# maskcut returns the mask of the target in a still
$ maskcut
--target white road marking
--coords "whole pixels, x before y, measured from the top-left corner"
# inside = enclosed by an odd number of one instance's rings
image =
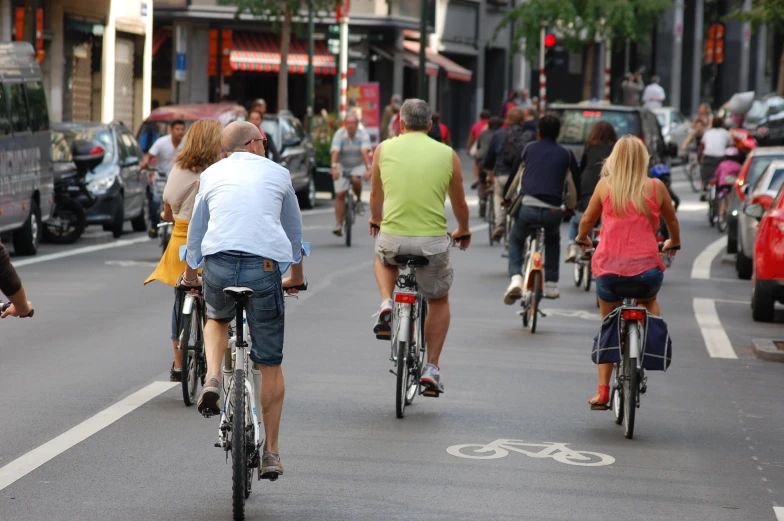
[[[171,382],[156,381],[100,412],[76,426],[0,468],[0,490],[2,490],[57,456],[105,428],[161,394],[179,384]]]
[[[722,250],[726,245],[726,237],[722,237],[709,245],[696,257],[692,265],[691,278],[701,280],[709,280],[711,265],[714,259]]]
[[[694,298],[693,305],[696,319],[701,331],[707,350],[712,358],[737,359],[737,355],[732,347],[731,343],[720,321],[715,304],[715,300],[703,298]]]
[[[731,304],[743,305],[750,306],[750,301],[746,300],[742,300],[722,299],[714,299],[715,303],[716,302]]]
[[[150,237],[145,236],[132,239],[120,240],[110,243],[79,248],[51,254],[41,255],[17,261],[14,259],[13,264],[16,268],[39,263],[90,253],[107,249],[112,249],[150,241]]]
[[[601,321],[601,315],[598,313],[593,313],[586,311],[580,310],[558,309],[546,308],[548,309],[542,309],[542,312],[551,315],[572,318],[578,318],[590,321]]]
[[[678,212],[694,212],[707,211],[709,205],[705,202],[682,202],[678,207]]]
[[[774,506],[773,509],[775,514],[778,521],[784,521],[784,507]]]
[[[507,457],[510,451],[519,453],[536,459],[549,458],[561,463],[580,466],[604,466],[615,463],[615,458],[607,454],[585,451],[579,451],[569,448],[567,443],[546,442],[542,443],[528,442],[521,440],[498,439],[488,444],[463,444],[451,446],[446,449],[449,454],[457,457],[469,459],[497,459]],[[539,450],[527,450],[522,447],[534,448]]]
[[[157,262],[144,261],[128,260],[109,260],[104,263],[109,266],[130,267],[142,266],[145,267],[157,267],[159,263]]]

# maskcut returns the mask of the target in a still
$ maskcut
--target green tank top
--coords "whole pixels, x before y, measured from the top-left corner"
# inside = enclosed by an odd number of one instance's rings
[[[453,152],[451,148],[434,140],[424,133],[418,132],[409,132],[392,139],[384,141],[381,149],[380,168],[384,197],[384,218],[381,225],[382,231],[388,234],[413,237],[429,237],[445,235],[447,231],[447,219],[445,213],[445,199],[453,174]]]

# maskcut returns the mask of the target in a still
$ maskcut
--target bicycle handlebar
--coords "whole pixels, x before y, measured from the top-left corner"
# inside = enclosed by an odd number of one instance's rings
[[[0,302],[0,313],[4,312],[12,305],[11,302]],[[31,310],[29,314],[24,316],[20,316],[19,318],[32,318],[34,315],[34,309],[31,309]]]

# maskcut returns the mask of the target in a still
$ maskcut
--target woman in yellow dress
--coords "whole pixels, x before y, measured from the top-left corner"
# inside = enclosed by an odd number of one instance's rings
[[[174,223],[171,239],[156,269],[143,284],[156,280],[176,288],[178,279],[185,269],[185,261],[180,260],[180,247],[186,244],[189,223],[193,210],[201,173],[220,159],[221,148],[220,141],[222,126],[217,120],[199,120],[191,126],[184,138],[182,147],[175,160],[175,165],[168,176],[163,195],[164,208],[160,217],[165,221]],[[175,298],[171,323],[171,337],[174,353],[174,359],[170,372],[170,380],[181,381],[181,351],[178,349],[180,302],[175,288]]]

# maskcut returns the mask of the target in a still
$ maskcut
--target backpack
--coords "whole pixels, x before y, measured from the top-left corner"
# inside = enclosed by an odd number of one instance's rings
[[[501,155],[503,163],[507,165],[513,165],[517,159],[519,159],[526,146],[536,138],[535,133],[530,130],[526,130],[521,126],[515,125],[507,129],[503,145],[502,146]]]

